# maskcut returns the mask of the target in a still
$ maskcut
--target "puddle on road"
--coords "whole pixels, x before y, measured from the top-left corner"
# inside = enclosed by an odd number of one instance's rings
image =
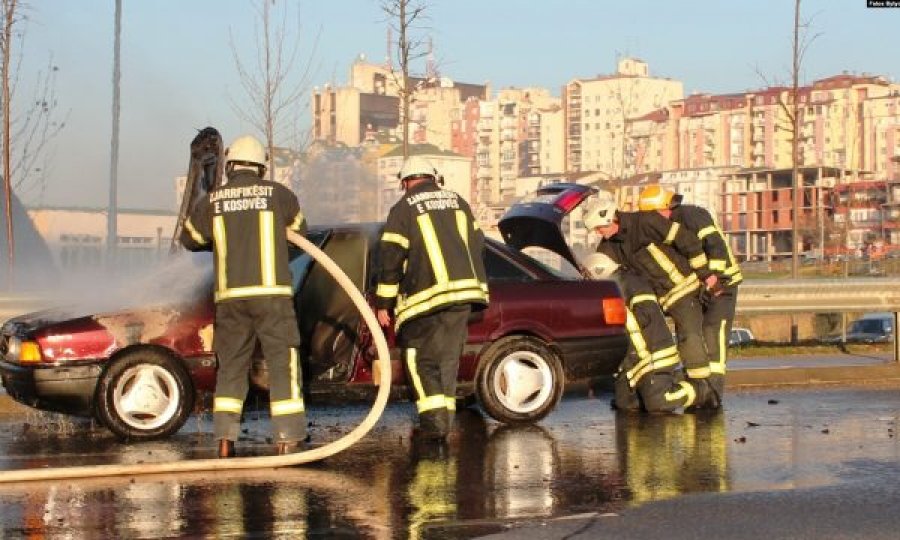
[[[540,426],[511,427],[484,420],[477,412],[459,411],[455,433],[446,445],[418,445],[410,441],[412,408],[407,404],[392,405],[376,430],[350,451],[306,468],[68,481],[0,487],[0,536],[79,537],[261,537],[468,538],[501,530],[510,522],[592,512],[614,512],[628,506],[694,493],[782,489],[830,485],[896,470],[900,455],[896,432],[900,411],[900,393],[894,390],[759,391],[730,395],[726,413],[665,416],[617,415],[608,409],[608,399],[569,398]],[[156,461],[211,456],[213,444],[207,419],[192,419],[176,437],[167,441],[127,445],[88,423],[75,423],[71,433],[60,435],[6,423],[0,442],[0,468],[12,468],[91,463]],[[311,413],[313,435],[321,440],[332,439],[352,428],[365,412],[361,407],[333,407]],[[265,418],[249,420],[240,452],[253,455],[270,453]]]

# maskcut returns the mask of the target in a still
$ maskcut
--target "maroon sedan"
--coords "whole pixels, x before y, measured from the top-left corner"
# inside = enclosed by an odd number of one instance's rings
[[[616,283],[566,276],[519,251],[528,246],[544,246],[575,262],[560,234],[560,219],[592,193],[589,188],[568,184],[548,187],[526,203],[513,207],[500,224],[506,243],[488,240],[484,257],[491,294],[490,308],[471,316],[468,341],[459,368],[459,399],[474,397],[491,417],[505,423],[532,423],[544,418],[556,406],[568,381],[612,374],[625,354],[624,306]],[[165,437],[179,430],[193,410],[197,394],[214,390],[216,361],[211,347],[213,317],[211,259],[207,258],[195,293],[179,302],[76,316],[59,310],[28,314],[8,321],[0,331],[0,375],[9,395],[21,402],[40,409],[95,417],[121,438],[137,440]],[[317,397],[345,397],[374,393],[372,367],[375,352],[366,328],[348,296],[308,254],[293,250],[291,263],[301,336],[305,387],[312,401]],[[380,224],[360,224],[313,228],[307,237],[334,259],[361,290],[373,292]],[[392,350],[392,372],[398,395],[405,395],[405,379],[397,350]],[[265,362],[256,361],[251,378],[255,386],[266,389]]]

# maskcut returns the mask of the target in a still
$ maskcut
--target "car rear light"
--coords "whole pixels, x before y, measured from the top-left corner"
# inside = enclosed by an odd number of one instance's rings
[[[555,205],[567,213],[580,203],[585,198],[585,193],[581,192],[571,192],[563,195],[556,201]]]
[[[43,360],[40,347],[37,342],[29,341],[23,341],[20,345],[18,359],[19,363],[38,363]]]
[[[626,312],[624,300],[621,298],[615,297],[617,298],[604,298],[602,302],[604,318],[607,324],[625,324],[626,320]]]

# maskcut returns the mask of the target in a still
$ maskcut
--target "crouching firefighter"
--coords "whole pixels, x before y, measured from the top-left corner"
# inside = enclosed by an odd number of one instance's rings
[[[615,262],[645,279],[658,299],[662,311],[673,319],[676,330],[678,351],[689,379],[709,381],[710,374],[709,363],[702,332],[702,311],[699,299],[701,280],[710,275],[706,257],[696,236],[654,212],[620,212],[611,193],[601,191],[596,199],[584,208],[583,220],[586,227],[604,238],[597,247],[598,252],[606,254]],[[718,408],[718,402],[714,394],[710,394],[707,400],[695,402],[692,408]]]
[[[626,302],[626,328],[630,344],[627,355],[616,373],[614,407],[620,410],[644,410],[651,413],[670,412],[709,400],[711,389],[705,380],[684,380],[680,356],[653,289],[642,276],[619,265],[604,253],[593,253],[586,258],[584,265],[596,279],[615,279],[619,284]]]
[[[703,305],[703,328],[706,347],[710,357],[711,381],[721,403],[724,392],[724,380],[726,369],[728,339],[735,315],[738,285],[744,280],[740,268],[724,235],[707,209],[694,205],[682,204],[682,196],[656,185],[646,187],[640,194],[639,205],[640,210],[654,211],[687,229],[697,236],[708,259],[709,268],[713,273],[706,280],[707,287],[701,298]]]
[[[483,309],[488,304],[488,291],[483,260],[484,237],[466,201],[454,192],[442,189],[438,184],[440,177],[432,165],[425,159],[415,156],[405,161],[398,175],[404,194],[389,212],[379,247],[380,268],[375,300],[378,321],[385,327],[391,325],[391,310],[409,381],[414,391],[419,421],[417,435],[424,440],[444,440],[449,432],[455,411],[456,387],[459,360],[467,337],[467,323],[471,309]]]
[[[262,144],[252,136],[237,138],[226,151],[227,181],[200,199],[185,222],[181,237],[184,247],[194,251],[209,249],[214,251],[216,280],[215,297],[214,348],[218,358],[214,404],[214,435],[219,441],[219,457],[232,457],[239,432],[241,415],[248,389],[248,374],[257,340],[268,365],[271,415],[277,454],[284,454],[297,450],[306,436],[306,422],[298,348],[300,339],[293,302],[291,273],[288,264],[287,227],[303,235],[307,227],[295,195],[281,184],[264,179],[267,157]]]

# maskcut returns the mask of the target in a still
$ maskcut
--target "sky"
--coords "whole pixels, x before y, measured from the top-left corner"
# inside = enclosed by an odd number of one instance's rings
[[[543,86],[557,96],[568,81],[613,72],[618,55],[633,55],[649,63],[651,75],[682,80],[686,92],[734,93],[766,85],[760,73],[770,82],[789,82],[793,0],[426,0],[428,30],[441,74],[461,82],[490,83],[492,88]],[[119,208],[175,210],[174,178],[186,172],[189,142],[201,127],[217,126],[227,142],[254,129],[233,108],[248,103],[235,66],[234,51],[249,65],[257,56],[258,2],[253,0],[123,0],[120,148],[118,174]],[[110,183],[114,0],[31,0],[14,109],[30,102],[38,72],[51,62],[58,67],[56,89],[59,114],[67,124],[48,147],[48,165],[17,193],[30,206],[105,207]],[[369,61],[382,62],[387,55],[387,25],[379,0],[276,0],[275,13],[288,8],[288,41],[301,47],[292,73],[297,81],[307,64],[311,70],[311,85],[346,84],[351,62],[363,53]],[[894,41],[900,21],[900,9],[870,9],[864,0],[802,0],[803,19],[811,19],[813,41],[806,56],[801,83],[844,72],[879,74],[900,81],[900,61]],[[308,129],[309,113],[305,114],[300,126]],[[424,72],[424,62],[413,69]],[[308,110],[308,100],[298,105]]]

